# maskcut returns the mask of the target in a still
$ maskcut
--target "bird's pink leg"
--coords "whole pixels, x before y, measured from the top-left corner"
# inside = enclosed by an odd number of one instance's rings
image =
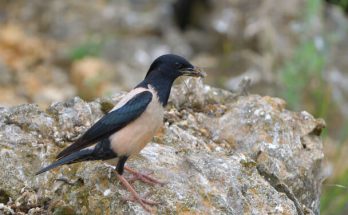
[[[128,182],[123,176],[117,173],[116,174],[116,175],[118,179],[127,190],[132,194],[132,198],[124,199],[126,200],[135,201],[133,202],[138,202],[146,211],[151,212],[152,212],[151,208],[146,205],[155,205],[159,203],[155,202],[152,201],[148,200],[147,200],[139,196],[139,195],[135,190]]]
[[[125,165],[124,169],[134,175],[134,176],[130,181],[140,180],[146,183],[153,185],[158,184],[163,185],[166,183],[156,180],[158,179],[155,179],[151,177],[147,174],[140,173],[129,167],[126,167]]]

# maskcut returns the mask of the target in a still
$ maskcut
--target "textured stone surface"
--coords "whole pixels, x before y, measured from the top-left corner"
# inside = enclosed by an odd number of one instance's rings
[[[223,214],[317,214],[319,210],[319,200],[321,181],[321,162],[323,158],[322,145],[319,135],[324,123],[305,112],[295,113],[285,109],[285,102],[280,99],[255,95],[241,96],[207,86],[198,81],[191,79],[173,89],[170,102],[166,112],[164,128],[138,156],[126,163],[135,169],[147,172],[153,171],[154,176],[167,183],[163,186],[152,186],[136,181],[133,186],[142,194],[148,194],[149,199],[160,202],[159,206],[153,207],[154,213],[163,214],[176,213]],[[36,177],[33,175],[36,170],[52,161],[59,150],[75,139],[116,102],[122,97],[122,92],[111,98],[101,99],[88,103],[78,98],[52,104],[45,112],[34,105],[23,105],[12,108],[0,108],[0,167],[3,173],[0,177],[0,213],[10,214],[14,212],[33,214],[51,213],[59,214],[147,214],[139,205],[129,202],[124,202],[121,197],[128,195],[127,191],[119,184],[111,168],[100,162],[81,163],[62,167]]]

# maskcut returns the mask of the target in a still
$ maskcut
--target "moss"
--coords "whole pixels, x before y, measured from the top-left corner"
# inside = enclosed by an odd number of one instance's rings
[[[185,201],[186,202],[176,203],[176,208],[178,213],[181,214],[192,214],[194,212],[195,208],[193,203],[188,201],[187,202]]]
[[[10,196],[5,190],[1,189],[0,190],[0,203],[2,203],[6,204],[9,200]]]
[[[78,203],[78,205],[82,208],[84,206],[88,206],[89,204],[89,199],[90,195],[89,190],[82,186],[76,189],[72,189],[72,194],[68,199],[73,199],[74,197],[72,195],[74,195]],[[91,192],[93,193],[92,190]]]
[[[114,104],[110,102],[107,101],[103,101],[100,103],[101,107],[101,111],[105,114],[109,112],[114,106]]]
[[[75,215],[76,213],[71,207],[67,206],[61,206],[63,207],[59,207],[54,210],[53,215]]]
[[[240,163],[243,167],[250,168],[255,168],[256,166],[256,162],[255,162],[251,160],[241,160]]]

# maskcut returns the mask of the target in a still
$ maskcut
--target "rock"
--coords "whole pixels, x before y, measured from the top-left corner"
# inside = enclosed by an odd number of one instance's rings
[[[170,101],[165,114],[164,130],[139,154],[126,164],[144,172],[152,171],[155,177],[167,183],[163,186],[154,187],[140,182],[134,182],[135,189],[141,194],[150,194],[147,198],[162,203],[152,209],[158,214],[181,213],[212,214],[318,214],[320,189],[323,178],[321,174],[323,154],[320,133],[325,125],[322,120],[315,119],[306,112],[297,113],[286,110],[284,101],[280,99],[255,95],[241,96],[205,85],[199,80],[189,80],[173,89]],[[88,103],[77,97],[65,102],[54,103],[44,112],[34,105],[22,105],[17,107],[0,109],[0,167],[3,173],[0,177],[0,213],[21,212],[31,214],[49,213],[58,214],[146,214],[142,207],[131,202],[124,202],[121,197],[130,195],[118,182],[112,168],[100,162],[86,162],[58,168],[38,176],[33,175],[39,168],[53,161],[57,152],[70,143],[108,110],[110,105],[117,102],[123,94],[118,94],[110,99],[101,99]]]
[[[76,86],[79,96],[86,100],[91,100],[98,97],[105,95],[110,89],[109,85],[111,85],[110,81],[109,81],[113,74],[111,66],[106,63],[100,59],[91,57],[88,57],[74,62],[70,71],[72,83]]]
[[[3,58],[0,58],[0,77],[1,75],[0,84],[2,86],[7,86],[11,84],[12,84],[13,75],[9,69],[8,67],[7,69],[6,63],[5,65],[2,59]]]

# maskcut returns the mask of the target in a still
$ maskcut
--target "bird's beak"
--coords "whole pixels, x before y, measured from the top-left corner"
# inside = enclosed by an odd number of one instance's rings
[[[207,74],[198,67],[194,67],[192,68],[188,68],[181,70],[182,75],[187,76],[199,77],[204,78],[206,75]]]

